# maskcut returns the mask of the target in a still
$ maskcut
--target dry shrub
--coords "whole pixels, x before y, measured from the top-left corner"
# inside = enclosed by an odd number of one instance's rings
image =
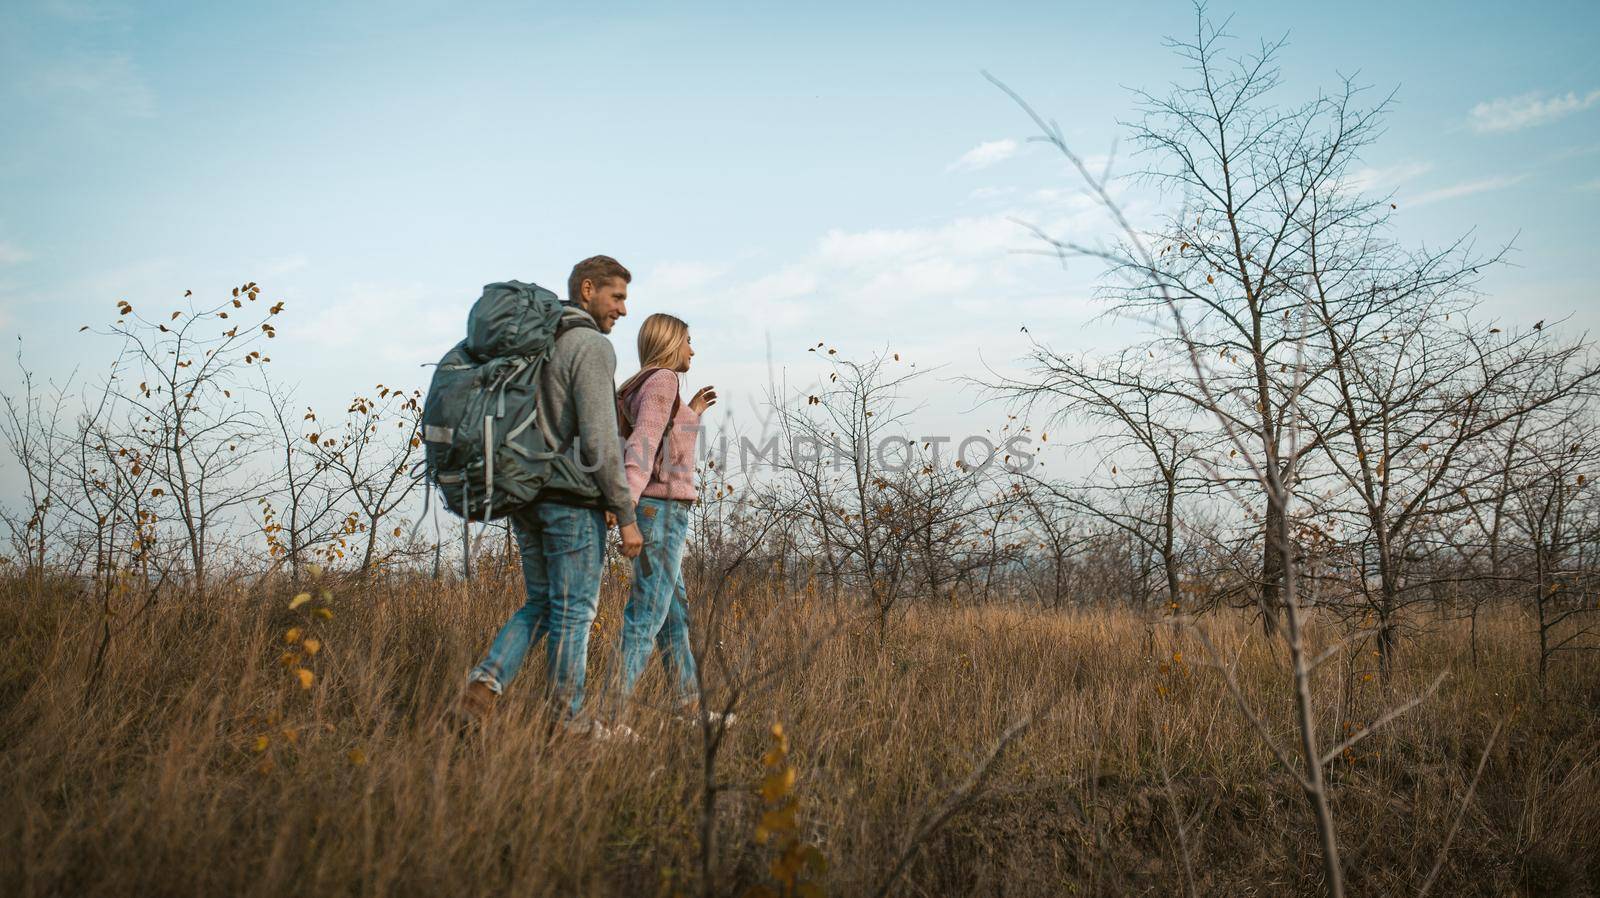
[[[658,673],[646,678],[639,744],[550,739],[538,699],[542,664],[530,662],[487,733],[460,739],[438,724],[465,672],[519,598],[515,571],[489,568],[473,583],[397,578],[360,584],[330,581],[332,619],[317,619],[310,689],[281,663],[287,628],[307,623],[282,583],[194,598],[171,592],[136,620],[120,621],[92,700],[83,700],[101,620],[97,605],[71,584],[0,583],[0,737],[0,892],[11,896],[205,894],[673,894],[696,891],[698,732],[648,710],[664,694]],[[1294,787],[1233,706],[1195,640],[1120,609],[1053,614],[1011,607],[912,609],[881,646],[869,616],[816,645],[831,605],[747,586],[722,638],[732,653],[810,654],[746,700],[720,775],[740,784],[721,804],[718,890],[732,895],[769,880],[773,848],[756,840],[771,723],[782,722],[799,797],[794,835],[827,859],[820,883],[833,895],[869,891],[904,847],[908,823],[958,781],[1012,720],[1059,699],[1002,759],[982,795],[925,845],[899,885],[900,894],[1186,894],[1186,867],[1199,894],[1314,894],[1321,880],[1314,828]],[[1413,893],[1429,871],[1495,721],[1507,721],[1433,894],[1582,894],[1595,888],[1600,847],[1600,676],[1581,656],[1559,669],[1543,702],[1533,682],[1536,649],[1523,613],[1505,609],[1479,622],[1482,651],[1474,668],[1463,624],[1418,619],[1420,639],[1399,658],[1392,686],[1380,685],[1368,647],[1357,646],[1319,672],[1316,691],[1328,745],[1449,668],[1452,676],[1437,696],[1332,764],[1333,797],[1353,894]],[[1284,666],[1247,620],[1219,615],[1202,621],[1270,728],[1287,738],[1293,725]],[[590,674],[594,693],[610,674],[619,590],[609,584]]]

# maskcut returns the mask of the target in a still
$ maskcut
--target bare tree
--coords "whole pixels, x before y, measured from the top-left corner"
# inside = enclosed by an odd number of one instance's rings
[[[1080,514],[1075,506],[1062,500],[1054,489],[1040,486],[1032,481],[1019,482],[1021,503],[1027,512],[1032,532],[1038,537],[1035,545],[1048,568],[1048,574],[1042,594],[1042,603],[1057,611],[1061,610],[1066,600],[1067,586],[1074,560],[1093,539],[1094,533],[1083,526]]]
[[[340,435],[312,433],[306,440],[318,446],[323,461],[343,478],[343,486],[359,510],[348,515],[347,535],[363,534],[360,571],[369,574],[378,560],[377,549],[383,533],[383,520],[407,499],[416,482],[409,473],[421,446],[420,433],[422,398],[420,391],[407,392],[378,384],[372,397],[356,395],[348,409]],[[396,525],[392,536],[398,539],[403,529]],[[343,547],[334,548],[335,556],[343,558]]]
[[[1029,374],[1023,378],[998,378],[983,384],[992,393],[1015,402],[1027,415],[1043,412],[1050,427],[1078,421],[1090,424],[1092,435],[1083,439],[1079,448],[1095,453],[1095,470],[1084,484],[1070,488],[1041,481],[1039,487],[1053,491],[1054,498],[1125,533],[1133,543],[1135,558],[1153,558],[1156,564],[1141,572],[1137,582],[1143,584],[1151,570],[1160,571],[1168,604],[1180,602],[1183,574],[1180,504],[1187,499],[1211,491],[1213,470],[1202,458],[1216,437],[1197,422],[1192,390],[1180,379],[1183,372],[1162,371],[1148,361],[1152,350],[1132,348],[1099,362],[1072,358],[1035,343]]]
[[[1017,571],[1032,538],[1023,525],[1025,516],[1021,484],[1015,480],[1008,480],[998,472],[1016,473],[1019,469],[1013,465],[1009,456],[998,466],[992,456],[974,466],[959,457],[951,464],[973,482],[973,496],[967,514],[970,519],[969,528],[976,528],[975,546],[967,552],[968,563],[961,574],[983,573],[981,600],[985,603],[992,601],[998,589],[1004,590],[1011,575]]]
[[[880,638],[886,638],[890,620],[903,595],[907,567],[897,545],[906,538],[905,521],[885,476],[886,458],[909,451],[910,443],[896,431],[910,413],[898,405],[903,388],[922,373],[903,366],[898,355],[884,351],[859,362],[840,358],[832,348],[823,355],[829,367],[829,378],[801,407],[780,407],[778,424],[786,442],[779,450],[778,467],[795,478],[804,500],[795,507],[817,533],[830,559],[836,551],[876,611]]]
[[[0,419],[0,435],[23,475],[25,510],[17,514],[0,508],[0,520],[5,523],[15,552],[24,562],[24,572],[36,586],[46,569],[56,525],[71,512],[72,503],[61,494],[67,485],[61,482],[63,463],[72,455],[72,442],[61,439],[60,427],[67,395],[61,388],[45,394],[36,385],[33,375],[24,364],[20,346],[16,358],[22,379],[22,395],[0,394],[4,415]]]
[[[114,397],[107,387],[78,414],[74,429],[59,436],[72,448],[71,454],[59,460],[58,475],[68,489],[73,500],[67,504],[69,518],[76,522],[83,564],[70,566],[75,570],[87,566],[103,592],[107,588],[113,572],[146,556],[153,545],[139,538],[139,500],[148,487],[148,475],[139,455],[118,446],[106,429],[108,412],[114,407]]]
[[[139,449],[119,445],[115,417],[118,398],[108,381],[97,393],[88,395],[72,430],[52,436],[73,451],[60,459],[55,477],[65,496],[72,557],[57,558],[61,567],[89,580],[101,611],[100,636],[90,665],[83,697],[86,704],[95,695],[108,651],[115,637],[131,627],[155,605],[181,554],[181,547],[163,539],[157,514],[145,504],[155,476]]]
[[[1299,479],[1302,464],[1337,427],[1304,419],[1317,409],[1300,401],[1329,375],[1329,360],[1305,307],[1312,246],[1307,217],[1314,232],[1380,227],[1391,203],[1347,190],[1359,152],[1376,137],[1387,101],[1361,106],[1361,90],[1346,80],[1339,90],[1290,107],[1277,104],[1270,95],[1281,81],[1275,61],[1284,41],[1270,42],[1235,60],[1225,56],[1225,36],[1200,11],[1194,36],[1167,43],[1188,65],[1194,79],[1161,95],[1137,92],[1142,116],[1132,127],[1132,139],[1145,165],[1135,175],[1181,202],[1138,239],[1152,250],[1142,254],[1126,243],[1106,255],[1114,271],[1107,292],[1115,314],[1142,318],[1177,306],[1185,316],[1186,332],[1159,337],[1147,350],[1167,359],[1197,353],[1209,367],[1207,397],[1191,382],[1181,390],[1196,407],[1260,444],[1261,464],[1285,482]],[[1269,536],[1284,529],[1284,500],[1246,470],[1235,467],[1234,483],[1255,492],[1258,505],[1259,598],[1268,629],[1278,614],[1286,548]],[[1344,295],[1329,295],[1331,314],[1342,319]],[[1290,450],[1289,433],[1307,435]]]
[[[1515,493],[1516,520],[1530,558],[1524,572],[1535,617],[1539,650],[1537,671],[1542,693],[1547,685],[1551,660],[1560,652],[1600,651],[1599,633],[1588,622],[1595,611],[1594,594],[1597,572],[1593,552],[1600,539],[1595,489],[1589,475],[1600,461],[1600,429],[1592,420],[1573,413],[1543,440],[1530,444],[1527,462],[1517,475],[1521,482]]]
[[[1341,277],[1357,281],[1348,288],[1372,297],[1370,307],[1342,304],[1352,311],[1337,321],[1320,294],[1312,297],[1332,361],[1327,392],[1307,394],[1306,403],[1328,403],[1338,432],[1319,442],[1338,484],[1329,499],[1318,502],[1354,535],[1352,583],[1361,607],[1375,618],[1381,672],[1389,674],[1398,633],[1400,610],[1441,579],[1422,534],[1436,520],[1456,520],[1469,508],[1481,485],[1500,478],[1495,470],[1465,467],[1475,460],[1474,447],[1588,388],[1600,373],[1581,345],[1559,343],[1548,328],[1505,338],[1498,328],[1470,323],[1470,308],[1455,296],[1474,269],[1436,254],[1409,258],[1390,252],[1391,264],[1380,266],[1372,259],[1385,253],[1382,243],[1366,239],[1364,260],[1338,264]],[[1325,283],[1323,272],[1314,271],[1312,282]]]
[[[308,407],[303,413],[291,407],[291,398],[286,392],[274,389],[263,374],[262,391],[271,410],[271,426],[275,433],[275,451],[281,455],[274,481],[276,490],[257,499],[270,555],[279,563],[288,563],[293,583],[300,583],[302,565],[317,552],[336,540],[346,521],[340,507],[350,487],[337,481],[329,459],[321,452],[321,446],[304,431],[317,425],[316,413]]]
[[[952,462],[926,457],[913,448],[892,463],[895,470],[883,472],[900,519],[895,542],[907,557],[915,587],[929,602],[944,602],[955,585],[985,565],[986,559],[976,552],[974,516],[984,501],[981,492],[980,476]],[[931,450],[931,444],[924,443],[923,450]]]
[[[283,308],[282,301],[266,308],[257,285],[247,282],[221,302],[199,306],[187,292],[181,309],[147,319],[125,300],[118,303],[119,316],[106,333],[119,337],[123,344],[112,377],[126,391],[119,394],[126,413],[126,426],[117,438],[122,448],[137,451],[155,478],[147,499],[163,508],[161,520],[175,520],[187,551],[190,582],[198,592],[206,590],[208,553],[231,514],[264,493],[264,477],[253,473],[248,463],[259,448],[264,429],[263,415],[245,405],[241,377],[249,366],[271,362],[255,345],[276,335],[272,320]]]
[[[1067,144],[1059,127],[1035,113],[1013,90],[995,82],[1020,105],[1112,219],[1121,241],[1110,249],[1051,239],[1062,258],[1087,257],[1106,262],[1121,285],[1111,292],[1121,311],[1160,313],[1172,323],[1164,343],[1189,363],[1189,399],[1214,421],[1250,487],[1264,504],[1260,522],[1262,601],[1269,620],[1279,614],[1292,679],[1299,761],[1280,745],[1245,700],[1226,664],[1221,669],[1240,710],[1300,786],[1318,827],[1326,893],[1342,897],[1344,875],[1325,767],[1340,751],[1427,697],[1441,681],[1331,749],[1324,750],[1312,699],[1312,673],[1337,652],[1311,654],[1291,521],[1295,499],[1304,488],[1302,465],[1340,430],[1305,400],[1330,375],[1329,355],[1319,338],[1305,272],[1309,266],[1304,211],[1313,202],[1326,212],[1325,224],[1381,217],[1378,205],[1343,188],[1358,149],[1375,135],[1381,108],[1357,109],[1355,89],[1347,82],[1342,93],[1283,110],[1266,99],[1278,80],[1272,59],[1282,42],[1232,62],[1222,57],[1223,36],[1199,9],[1194,38],[1169,42],[1188,63],[1197,86],[1178,86],[1165,98],[1141,93],[1147,112],[1134,137],[1155,162],[1143,175],[1182,194],[1184,204],[1151,235],[1133,226],[1109,191],[1109,172],[1096,176]],[[1218,476],[1219,485],[1235,490],[1236,478]]]

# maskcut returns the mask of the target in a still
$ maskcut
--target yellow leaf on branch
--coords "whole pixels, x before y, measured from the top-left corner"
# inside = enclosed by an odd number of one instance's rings
[[[762,788],[762,797],[769,803],[774,803],[789,793],[796,781],[796,770],[792,767],[786,767],[783,769],[769,774],[763,779]]]

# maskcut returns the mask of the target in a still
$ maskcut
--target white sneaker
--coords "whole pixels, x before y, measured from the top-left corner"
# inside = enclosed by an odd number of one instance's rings
[[[719,725],[724,728],[730,728],[737,722],[737,715],[733,713],[725,713],[714,711],[703,712],[704,718],[713,725]]]
[[[725,714],[721,712],[711,711],[704,711],[699,714],[675,715],[674,719],[685,725],[692,727],[698,727],[703,723],[709,723],[714,726],[719,726],[724,729],[730,728],[737,722],[737,715],[732,713]]]
[[[615,723],[607,727],[602,727],[606,734],[598,738],[608,741],[617,741],[632,744],[642,741],[642,737],[632,728],[624,724]]]
[[[622,724],[607,725],[598,720],[590,719],[581,721],[569,721],[564,724],[565,731],[571,735],[603,742],[612,742],[635,743],[642,740],[632,728]]]

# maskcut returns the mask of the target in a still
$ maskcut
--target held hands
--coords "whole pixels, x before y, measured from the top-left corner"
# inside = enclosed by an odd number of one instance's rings
[[[642,535],[636,523],[631,523],[620,529],[622,541],[621,552],[627,558],[632,559],[638,557],[643,547]]]
[[[703,414],[706,409],[715,404],[717,395],[713,386],[705,386],[698,390],[688,405],[697,415]]]
[[[637,557],[641,553],[643,542],[641,532],[635,522],[619,529],[622,541],[621,550],[623,555],[630,559]],[[605,511],[605,520],[607,529],[617,527],[617,518],[613,512]]]

